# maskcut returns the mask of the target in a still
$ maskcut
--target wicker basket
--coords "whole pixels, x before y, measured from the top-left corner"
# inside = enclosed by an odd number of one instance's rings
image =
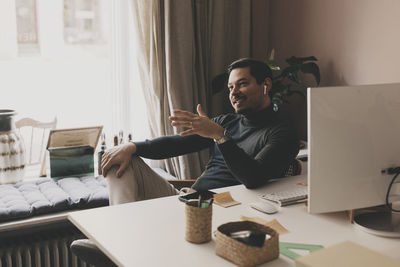
[[[246,221],[241,221],[237,222],[231,222],[219,226],[216,233],[216,254],[240,266],[254,266],[275,259],[279,257],[279,236],[277,232],[271,228],[254,222]],[[265,241],[263,247],[250,246],[231,238],[229,233],[243,230],[257,230],[270,235],[270,238]]]
[[[190,242],[195,243],[202,243],[209,242],[212,238],[211,234],[212,222],[212,205],[205,208],[196,207],[191,205],[187,203],[186,205],[186,228],[185,239]]]

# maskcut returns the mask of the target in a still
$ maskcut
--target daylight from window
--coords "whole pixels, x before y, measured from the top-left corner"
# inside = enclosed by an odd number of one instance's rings
[[[114,134],[121,125],[113,126],[113,113],[110,102],[113,98],[112,61],[113,53],[111,47],[112,27],[111,18],[112,2],[105,0],[54,0],[50,1],[38,0],[20,0],[10,1],[0,1],[0,84],[1,92],[0,109],[15,109],[18,113],[17,118],[30,117],[43,121],[49,121],[56,117],[58,121],[57,128],[70,128],[103,125],[106,133],[108,130],[110,135]],[[143,99],[138,96],[134,99]]]

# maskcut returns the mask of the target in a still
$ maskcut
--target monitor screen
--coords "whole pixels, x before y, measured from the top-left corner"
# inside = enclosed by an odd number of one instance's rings
[[[384,174],[380,173],[385,168],[400,166],[400,84],[378,84],[378,85],[308,88],[308,136],[309,152],[308,169],[309,201],[308,210],[312,213],[330,212],[355,209],[374,206],[384,204],[387,190],[393,175]]]

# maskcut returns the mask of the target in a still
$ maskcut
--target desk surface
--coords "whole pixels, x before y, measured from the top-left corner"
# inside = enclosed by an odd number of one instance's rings
[[[208,243],[199,245],[190,243],[184,240],[185,228],[185,215],[184,204],[178,201],[177,196],[169,197],[83,211],[71,212],[68,217],[83,233],[97,244],[103,252],[109,256],[116,264],[123,266],[181,266],[185,265],[196,266],[234,266],[233,264],[215,254],[215,237]],[[315,215],[307,213],[305,204],[282,207],[279,213],[272,215],[267,215],[250,208],[248,204],[259,200],[258,196],[263,193],[284,190],[306,180],[306,175],[281,179],[279,182],[272,182],[262,188],[255,190],[248,190],[243,185],[220,189],[213,191],[221,192],[230,191],[234,199],[243,204],[228,208],[224,208],[214,205],[212,224],[213,232],[221,224],[231,221],[239,221],[241,216],[258,217],[268,220],[276,219],[291,232],[280,236],[280,241],[295,243],[303,243],[329,246],[347,240],[355,242],[392,257],[400,259],[399,249],[400,243],[398,239],[383,238],[363,232],[349,222],[345,212]],[[261,266],[294,266],[294,262],[281,254],[278,259]]]

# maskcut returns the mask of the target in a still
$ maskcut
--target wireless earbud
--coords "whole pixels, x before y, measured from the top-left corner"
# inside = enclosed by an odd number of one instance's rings
[[[268,94],[267,93],[267,85],[264,85],[264,95]]]

